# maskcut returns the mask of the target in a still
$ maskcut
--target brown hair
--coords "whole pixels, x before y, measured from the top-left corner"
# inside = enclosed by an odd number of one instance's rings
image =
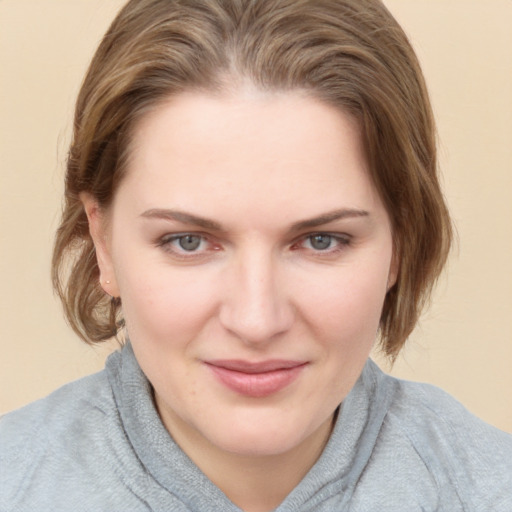
[[[423,77],[416,56],[402,30],[380,0],[130,0],[120,12],[104,37],[91,63],[77,101],[73,137],[67,164],[65,203],[62,221],[57,233],[53,258],[53,282],[72,328],[87,342],[100,341],[114,336],[123,325],[119,300],[109,300],[99,285],[99,271],[85,213],[78,194],[84,190],[93,195],[102,207],[108,207],[124,172],[132,130],[138,119],[171,95],[187,90],[224,91],[243,78],[266,90],[304,90],[356,117],[362,126],[365,146],[373,180],[391,217],[395,247],[400,264],[397,282],[387,294],[381,318],[380,337],[385,352],[392,358],[396,356],[413,328],[447,257],[452,235],[450,220],[438,182],[435,131],[432,113]]]

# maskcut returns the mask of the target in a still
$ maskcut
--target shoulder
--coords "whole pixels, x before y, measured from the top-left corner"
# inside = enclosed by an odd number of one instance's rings
[[[55,479],[56,471],[62,478],[62,483],[73,471],[75,467],[91,454],[91,447],[100,445],[104,442],[109,425],[115,420],[116,410],[111,390],[106,374],[103,371],[64,386],[47,397],[0,417],[0,461],[2,488],[0,495],[0,510],[10,510],[9,504],[18,503],[30,494],[41,494],[37,489],[42,489]]]
[[[405,429],[414,432],[427,432],[449,438],[456,436],[457,443],[469,448],[481,444],[485,440],[503,448],[512,450],[512,436],[488,424],[470,412],[456,399],[438,387],[428,384],[402,380],[387,376],[385,377],[395,382],[393,397],[388,413],[388,417],[393,419]],[[489,454],[489,445],[485,451]]]
[[[484,422],[472,414],[459,402],[441,389],[431,385],[400,380],[383,374],[379,379],[384,387],[388,387],[390,398],[383,426],[383,436],[400,437],[408,442],[436,482],[438,489],[448,488],[459,496],[462,502],[467,503],[469,510],[488,510],[488,506],[492,503],[495,510],[512,510],[512,436]]]
[[[63,386],[46,397],[0,417],[0,435],[4,442],[3,447],[20,442],[20,441],[33,439],[32,434],[36,433],[39,435],[68,430],[70,424],[83,421],[91,412],[97,415],[104,415],[110,413],[112,402],[112,395],[105,371],[96,374],[88,376]]]

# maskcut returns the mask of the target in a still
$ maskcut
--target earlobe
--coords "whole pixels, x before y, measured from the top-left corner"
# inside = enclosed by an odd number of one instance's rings
[[[100,285],[107,294],[113,297],[119,297],[119,292],[116,280],[109,241],[107,225],[105,214],[100,207],[96,199],[90,194],[82,191],[79,196],[87,216],[89,227],[89,231],[95,247],[97,261],[100,272]]]

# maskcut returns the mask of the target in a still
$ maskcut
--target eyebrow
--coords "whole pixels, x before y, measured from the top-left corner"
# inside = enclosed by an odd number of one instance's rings
[[[293,224],[291,230],[296,231],[317,227],[339,220],[347,218],[367,217],[371,214],[365,210],[350,208],[344,208],[342,209],[336,210],[322,214],[316,217],[297,222]]]
[[[174,221],[197,226],[210,230],[222,232],[226,230],[218,222],[186,212],[172,209],[164,209],[157,208],[150,209],[142,213],[140,217],[149,218],[153,218]],[[347,218],[367,217],[371,214],[367,211],[353,208],[344,208],[324,213],[318,216],[293,223],[289,231],[294,232],[317,227],[339,220]]]
[[[140,217],[149,218],[153,218],[174,221],[180,222],[186,224],[195,225],[207,229],[217,231],[224,231],[221,225],[215,221],[178,210],[170,209],[161,209],[157,208],[148,210],[142,213]]]

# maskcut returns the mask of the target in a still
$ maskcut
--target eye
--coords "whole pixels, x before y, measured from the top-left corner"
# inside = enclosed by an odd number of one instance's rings
[[[328,234],[316,234],[310,236],[306,239],[309,243],[309,244],[313,249],[321,251],[326,250],[330,248],[334,240],[332,236]]]
[[[157,245],[162,248],[167,252],[180,257],[194,256],[201,255],[208,252],[210,250],[217,250],[217,246],[211,241],[201,234],[189,233],[181,233],[179,234],[169,234],[164,236],[158,240]]]
[[[292,246],[292,249],[297,250],[304,250],[314,254],[319,254],[332,255],[336,254],[350,244],[351,236],[343,234],[319,233],[314,233],[303,237]]]
[[[197,250],[201,244],[202,238],[197,235],[187,234],[179,237],[175,239],[181,249],[188,252]]]

